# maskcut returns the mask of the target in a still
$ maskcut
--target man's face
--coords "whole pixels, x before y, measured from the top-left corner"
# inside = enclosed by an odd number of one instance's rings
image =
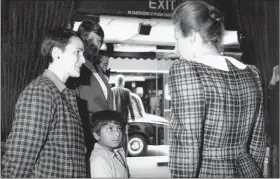
[[[95,132],[95,137],[98,141],[98,143],[104,147],[109,149],[116,148],[118,147],[122,139],[122,130],[120,125],[113,122],[109,122],[109,123],[101,127],[100,133],[98,136]]]
[[[85,41],[85,53],[84,51],[85,56],[87,59],[88,60],[92,59],[93,57],[97,55],[102,45],[102,43],[103,39],[95,33],[93,32],[91,32],[88,36]]]
[[[85,59],[83,55],[84,49],[84,45],[81,39],[77,37],[74,36],[69,39],[69,43],[62,52],[60,56],[60,63],[63,68],[67,74],[68,75],[71,77],[79,77],[80,75],[80,69],[83,63],[85,63]]]
[[[107,72],[106,71],[108,68],[109,59],[108,56],[101,56],[100,59],[100,64],[99,64],[101,68],[103,71],[103,72]]]

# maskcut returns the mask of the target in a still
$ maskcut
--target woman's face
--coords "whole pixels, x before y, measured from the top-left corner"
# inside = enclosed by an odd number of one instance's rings
[[[80,69],[83,63],[85,63],[85,59],[83,55],[84,49],[84,45],[81,39],[77,37],[74,36],[70,38],[69,41],[68,45],[65,48],[63,52],[62,50],[60,56],[59,60],[61,67],[67,75],[67,76],[72,77],[79,77],[80,75]]]

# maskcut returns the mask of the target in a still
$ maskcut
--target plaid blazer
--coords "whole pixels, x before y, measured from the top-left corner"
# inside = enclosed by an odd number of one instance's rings
[[[15,118],[13,123],[12,130],[6,142],[6,152],[2,161],[2,177],[22,178],[33,177],[39,177],[48,178],[52,177],[59,178],[65,177],[70,178],[83,178],[86,176],[85,157],[85,149],[82,125],[78,111],[76,101],[76,97],[74,91],[65,88],[60,91],[53,81],[44,75],[42,75],[30,83],[19,96],[15,109]]]
[[[172,177],[225,177],[261,177],[266,147],[264,128],[263,101],[263,94],[258,69],[250,64],[246,69],[242,70],[237,68],[226,59],[230,71],[224,71],[199,63],[193,61],[181,60],[174,63],[170,69],[169,84],[171,99],[170,141],[170,157],[169,166]]]

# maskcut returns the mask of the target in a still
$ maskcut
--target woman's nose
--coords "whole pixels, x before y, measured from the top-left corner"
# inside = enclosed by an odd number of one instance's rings
[[[83,54],[82,54],[80,58],[81,63],[85,63],[85,58]]]

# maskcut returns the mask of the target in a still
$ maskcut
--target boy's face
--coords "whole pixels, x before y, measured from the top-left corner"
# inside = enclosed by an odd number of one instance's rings
[[[109,123],[101,127],[99,136],[98,134],[94,133],[94,136],[100,145],[109,149],[112,149],[118,147],[122,139],[122,130],[120,125],[113,122],[109,122]]]

